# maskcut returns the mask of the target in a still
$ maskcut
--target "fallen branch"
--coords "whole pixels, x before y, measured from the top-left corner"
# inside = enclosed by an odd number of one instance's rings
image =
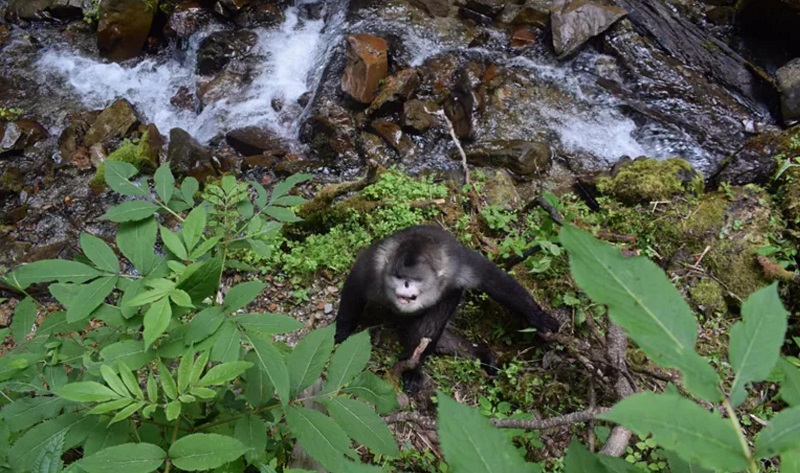
[[[610,409],[606,407],[596,407],[589,409],[571,413],[546,419],[491,419],[492,424],[499,428],[516,428],[541,430],[566,425],[570,425],[592,420],[599,414],[607,413]]]
[[[774,280],[776,279],[785,281],[800,282],[800,275],[787,270],[763,255],[758,255],[757,260],[767,277]]]
[[[425,108],[424,110],[429,114],[439,117],[447,126],[450,135],[453,142],[456,146],[461,158],[462,167],[464,172],[465,182],[466,184],[470,184],[470,176],[467,164],[467,157],[456,134],[453,124],[442,109],[433,112]]]
[[[403,372],[417,368],[420,364],[422,355],[432,340],[426,337],[422,337],[418,345],[414,350],[411,356],[407,359],[397,362],[391,369],[392,372],[398,379]]]
[[[326,186],[319,191],[314,198],[303,204],[298,210],[297,214],[302,217],[305,217],[329,207],[336,198],[349,193],[359,191],[363,189],[367,186],[376,182],[380,174],[384,170],[376,166],[370,166],[365,177],[358,181],[343,182]]]

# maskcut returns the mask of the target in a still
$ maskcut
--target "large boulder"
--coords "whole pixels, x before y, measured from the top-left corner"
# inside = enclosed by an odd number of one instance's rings
[[[102,0],[99,9],[99,17],[97,37],[98,48],[101,56],[112,61],[118,62],[137,57],[140,53],[148,37],[158,5],[157,0]]]
[[[356,34],[346,37],[346,63],[341,82],[341,87],[343,91],[355,100],[364,104],[368,104],[372,102],[378,89],[380,82],[388,76],[388,63],[387,42],[379,37],[367,34]]]
[[[239,31],[219,31],[211,34],[202,40],[198,50],[197,72],[202,75],[209,75],[220,71],[232,60],[244,56],[253,46],[257,40],[257,36],[253,31],[241,30]]]
[[[282,138],[265,128],[254,126],[250,126],[230,131],[226,135],[226,142],[235,150],[245,156],[249,156],[261,154],[267,154],[275,156],[283,156],[289,153],[289,146]]]
[[[202,179],[208,176],[216,174],[216,170],[213,164],[213,155],[208,149],[199,143],[187,132],[179,128],[173,128],[170,132],[170,138],[167,153],[167,158],[172,172],[179,176],[191,175]]]
[[[86,146],[89,147],[97,143],[104,143],[114,139],[125,137],[128,133],[139,121],[138,116],[131,103],[124,99],[119,99],[110,106],[101,112],[86,132],[84,139]]]
[[[211,21],[212,17],[211,11],[205,8],[198,2],[194,0],[185,0],[177,5],[170,16],[164,28],[164,33],[168,36],[177,38],[183,40],[187,39],[193,34],[205,27]]]
[[[781,99],[781,111],[784,122],[792,122],[800,119],[800,58],[796,58],[777,70],[776,75],[778,87]]]
[[[19,119],[6,124],[4,129],[0,129],[2,133],[0,136],[0,155],[9,152],[19,152],[45,139],[49,136],[48,132],[41,124],[36,121],[28,119]]]
[[[486,142],[479,142],[466,148],[465,152],[468,162],[472,165],[499,168],[505,168],[514,173],[521,176],[532,175],[541,175],[549,169],[552,157],[552,151],[547,143],[534,141],[518,140],[494,140]],[[458,156],[453,153],[453,157]]]
[[[626,15],[625,11],[613,5],[607,5],[590,0],[554,0],[551,15],[551,24],[553,40],[553,44],[556,54],[562,57],[573,53],[587,41],[603,32],[619,19]]]

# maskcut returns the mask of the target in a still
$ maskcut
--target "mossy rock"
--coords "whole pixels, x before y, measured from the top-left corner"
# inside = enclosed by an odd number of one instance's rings
[[[117,149],[110,154],[105,160],[123,161],[132,164],[141,172],[153,172],[155,169],[153,161],[150,155],[149,133],[145,132],[137,143],[128,140],[124,140]],[[104,169],[104,162],[100,162],[97,167],[96,172],[89,184],[90,188],[98,192],[105,188]]]
[[[689,295],[692,301],[698,308],[702,312],[707,316],[726,311],[727,305],[724,296],[725,292],[722,286],[714,280],[709,278],[705,278],[698,281],[697,284],[688,288]]]
[[[671,199],[674,195],[687,194],[700,195],[704,188],[704,183],[701,175],[695,171],[689,163],[679,158],[672,158],[662,161],[651,158],[638,158],[620,169],[612,176],[602,176],[597,179],[597,186],[600,191],[623,202],[631,204]]]

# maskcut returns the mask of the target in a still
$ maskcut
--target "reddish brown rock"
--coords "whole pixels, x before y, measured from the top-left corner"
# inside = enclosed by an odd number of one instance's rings
[[[101,56],[107,59],[118,62],[137,57],[142,50],[149,34],[157,6],[157,0],[102,0],[99,9],[100,13],[97,36],[98,48]]]
[[[387,44],[385,40],[379,37],[367,34],[356,34],[347,37],[346,64],[341,83],[342,90],[357,101],[366,104],[371,103],[378,88],[379,83],[388,76],[388,63]]]
[[[392,105],[399,104],[409,99],[416,90],[420,81],[419,71],[415,68],[407,68],[392,76],[388,77],[370,106],[367,110],[367,114],[369,114],[391,108]]]
[[[514,27],[511,39],[511,47],[518,48],[528,46],[536,42],[537,38],[537,32],[532,28],[525,25],[521,25]]]
[[[379,135],[394,149],[403,156],[412,156],[416,153],[416,149],[414,143],[407,134],[404,134],[400,126],[388,120],[382,119],[372,121],[371,125],[372,129]]]

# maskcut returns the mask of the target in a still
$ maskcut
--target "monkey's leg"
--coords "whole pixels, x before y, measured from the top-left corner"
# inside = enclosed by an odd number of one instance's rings
[[[357,327],[366,303],[366,298],[364,295],[365,288],[363,284],[363,277],[364,269],[356,264],[344,284],[336,320],[335,342],[339,343],[348,338]]]
[[[401,364],[409,360],[418,359],[418,363],[407,363],[414,366],[403,372],[404,388],[411,392],[417,391],[423,386],[424,376],[421,368],[427,356],[433,352],[448,322],[454,313],[461,299],[463,291],[459,290],[452,290],[442,296],[438,303],[419,316],[410,321],[403,327],[402,342],[404,350],[401,356]],[[424,338],[431,340],[426,346],[422,346],[422,352],[418,350]]]

